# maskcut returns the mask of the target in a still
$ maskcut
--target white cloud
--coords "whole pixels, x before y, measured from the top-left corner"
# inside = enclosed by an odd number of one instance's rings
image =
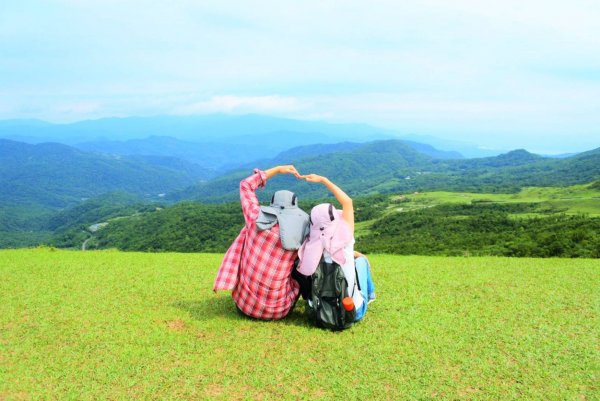
[[[266,113],[270,114],[293,113],[306,108],[306,105],[294,97],[287,97],[275,95],[261,96],[244,96],[227,95],[223,96],[214,96],[207,100],[177,107],[172,111],[176,114],[180,114],[233,113],[237,114],[252,113]]]

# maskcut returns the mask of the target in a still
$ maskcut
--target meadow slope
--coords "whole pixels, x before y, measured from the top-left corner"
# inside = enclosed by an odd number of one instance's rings
[[[41,399],[425,399],[555,400],[599,398],[600,334],[600,264],[597,260],[423,257],[371,255],[378,296],[363,321],[345,332],[333,333],[310,327],[304,319],[302,300],[289,318],[278,322],[258,322],[239,317],[228,293],[213,295],[211,287],[221,254],[127,253],[112,251],[75,252],[40,249],[0,251],[0,400]]]

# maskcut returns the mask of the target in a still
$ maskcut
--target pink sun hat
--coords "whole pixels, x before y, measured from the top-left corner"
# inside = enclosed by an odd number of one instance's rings
[[[309,235],[302,245],[298,252],[300,262],[297,269],[299,273],[308,276],[313,274],[320,262],[324,250],[326,250],[331,254],[333,261],[341,265],[346,262],[346,258],[344,254],[344,249],[353,239],[353,235],[347,223],[343,220],[342,213],[335,208],[332,204],[325,203],[316,206],[311,210],[310,221],[311,222]]]

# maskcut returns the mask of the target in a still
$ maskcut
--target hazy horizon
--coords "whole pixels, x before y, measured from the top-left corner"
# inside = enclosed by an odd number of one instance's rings
[[[251,3],[175,1],[168,4],[151,4],[137,0],[89,3],[73,0],[25,1],[0,6],[0,119],[36,119],[62,123],[109,117],[224,114],[233,115],[255,114],[336,123],[362,123],[394,131],[402,135],[422,135],[476,144],[484,148],[503,150],[522,148],[541,154],[575,153],[600,146],[600,27],[600,3],[583,0],[568,2],[507,0],[501,3],[430,0],[407,4],[387,1],[368,6],[361,2],[300,3],[287,1],[260,1]]]

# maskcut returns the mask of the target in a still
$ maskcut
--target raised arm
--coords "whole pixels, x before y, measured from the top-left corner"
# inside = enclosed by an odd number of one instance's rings
[[[264,171],[256,169],[253,175],[250,176],[240,182],[240,198],[243,212],[246,223],[248,225],[255,221],[259,215],[260,205],[255,192],[257,188],[262,188],[266,185],[267,180],[278,174],[283,174],[288,173],[293,174],[300,179],[300,176],[294,166],[290,165],[285,166],[279,166],[268,169]]]
[[[283,166],[278,166],[265,170],[266,175],[267,179],[269,179],[278,174],[292,174],[297,178],[302,178],[298,171],[296,169],[293,165],[281,165]]]
[[[315,174],[310,174],[301,177],[310,182],[320,183],[326,186],[328,189],[335,197],[342,207],[342,213],[344,221],[347,223],[352,233],[354,233],[354,215],[353,202],[351,198],[340,188],[328,179],[328,178]]]

